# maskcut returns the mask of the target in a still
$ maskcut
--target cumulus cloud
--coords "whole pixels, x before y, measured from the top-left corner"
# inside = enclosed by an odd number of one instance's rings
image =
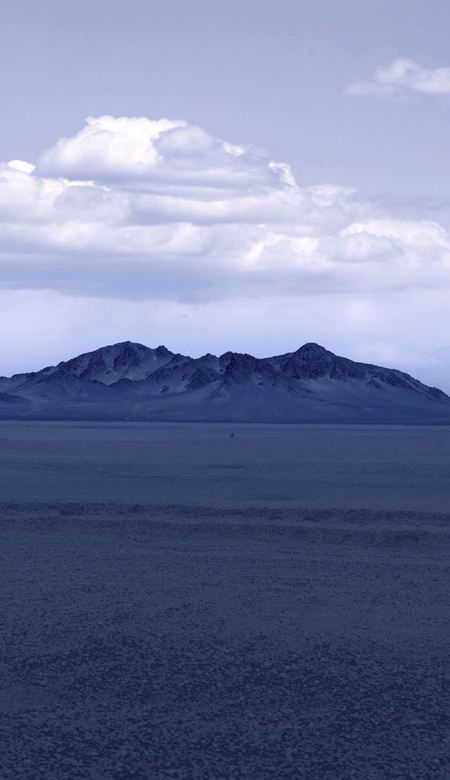
[[[311,295],[355,291],[385,291],[415,287],[450,287],[450,236],[434,221],[399,220],[365,200],[354,189],[327,184],[310,187],[298,186],[288,164],[277,162],[252,148],[230,144],[182,120],[102,117],[88,119],[84,128],[72,138],[62,138],[33,164],[18,159],[0,165],[0,284],[5,288],[58,290],[70,295],[199,303],[239,296]]]
[[[418,93],[430,95],[439,95],[450,94],[450,68],[426,69],[409,59],[405,58],[398,58],[385,68],[381,68],[376,71],[372,80],[366,81],[357,80],[348,86],[345,91],[346,95],[361,97],[376,97],[380,98],[399,97],[414,93]]]
[[[281,180],[294,185],[293,179],[288,166],[274,163],[249,149],[227,143],[210,135],[200,127],[189,125],[183,120],[150,120],[144,117],[138,118],[104,116],[99,118],[88,117],[84,128],[74,138],[61,138],[53,148],[43,153],[38,161],[37,170],[41,175],[78,180],[94,179],[105,182],[130,182],[141,183],[144,190],[151,190],[159,185],[173,185],[222,191],[247,189],[251,187],[276,186]]]

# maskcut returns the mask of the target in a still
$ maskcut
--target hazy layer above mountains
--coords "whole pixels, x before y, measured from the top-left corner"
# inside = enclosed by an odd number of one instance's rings
[[[125,342],[101,348],[36,372],[0,378],[0,419],[126,420],[331,423],[450,423],[450,398],[440,390],[429,387],[400,371],[352,361],[335,355],[317,344],[310,343],[293,352],[260,360],[250,355],[228,352],[218,357],[208,354],[196,359],[171,352],[163,346],[153,349],[140,344]]]

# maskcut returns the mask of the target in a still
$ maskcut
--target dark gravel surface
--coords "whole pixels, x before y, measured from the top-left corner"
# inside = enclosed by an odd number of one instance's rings
[[[289,780],[447,780],[450,776],[450,656],[449,652],[450,516],[431,513],[217,507],[5,504],[0,507],[1,605],[0,780],[159,780],[264,780],[282,778]]]

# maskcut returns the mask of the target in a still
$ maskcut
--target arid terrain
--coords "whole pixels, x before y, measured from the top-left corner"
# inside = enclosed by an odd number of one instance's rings
[[[447,780],[450,770],[450,678],[448,605],[450,596],[450,428],[412,427],[12,423],[0,424],[1,558],[2,618],[1,622],[0,759],[2,780],[168,780],[270,780],[280,778],[306,780]]]

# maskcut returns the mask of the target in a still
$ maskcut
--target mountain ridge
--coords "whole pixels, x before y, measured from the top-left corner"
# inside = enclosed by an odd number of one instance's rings
[[[450,397],[437,388],[427,386],[408,374],[398,370],[355,361],[337,355],[314,342],[308,342],[294,351],[266,358],[257,358],[249,354],[229,351],[218,356],[208,353],[198,358],[172,352],[162,345],[154,349],[135,342],[125,341],[103,347],[37,371],[0,378],[0,419],[108,419],[125,420],[265,422],[330,422],[433,423],[450,424]]]

